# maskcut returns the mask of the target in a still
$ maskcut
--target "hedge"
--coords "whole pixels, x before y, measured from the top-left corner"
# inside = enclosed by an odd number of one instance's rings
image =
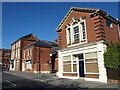
[[[115,44],[111,43],[108,47],[104,54],[104,63],[106,64],[104,64],[106,68],[113,69],[118,69],[120,66],[120,44],[117,44],[113,43]]]

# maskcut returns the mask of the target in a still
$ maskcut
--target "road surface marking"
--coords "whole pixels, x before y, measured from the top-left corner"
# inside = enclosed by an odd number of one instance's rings
[[[6,82],[10,83],[14,86],[15,86],[17,85],[7,80],[5,80]]]

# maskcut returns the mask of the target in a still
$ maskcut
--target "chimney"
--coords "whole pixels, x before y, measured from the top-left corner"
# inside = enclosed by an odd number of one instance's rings
[[[58,39],[54,39],[54,43],[57,44],[58,44]]]

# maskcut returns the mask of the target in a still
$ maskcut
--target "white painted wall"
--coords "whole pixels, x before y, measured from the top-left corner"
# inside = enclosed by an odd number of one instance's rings
[[[107,83],[107,79],[106,70],[104,66],[104,59],[103,55],[106,48],[107,48],[105,44],[103,42],[105,41],[101,41],[97,42],[89,44],[82,45],[71,48],[69,48],[63,49],[58,51],[58,69],[57,76],[63,78],[69,78],[73,79],[74,78],[72,77],[69,77],[63,76],[62,72],[63,74],[63,64],[62,57],[64,56],[76,54],[85,53],[93,52],[97,52],[98,61],[99,73],[99,79],[88,78],[84,78],[85,80],[96,81],[103,82]],[[77,70],[77,71],[79,75],[79,70]],[[77,76],[78,77],[73,77],[75,78],[75,79],[79,77]],[[84,47],[81,47],[82,46]]]

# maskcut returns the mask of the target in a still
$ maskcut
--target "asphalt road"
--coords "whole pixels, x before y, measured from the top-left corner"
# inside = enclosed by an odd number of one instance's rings
[[[36,89],[34,90],[38,89],[42,88],[40,89],[46,88],[46,89],[50,88],[54,88],[53,87],[44,83],[42,83],[35,81],[25,78],[19,76],[13,75],[3,72],[2,75],[2,90],[16,89],[17,90],[22,88],[26,89],[24,88],[29,89]]]
[[[34,90],[58,90],[59,89],[60,90],[65,89],[69,90],[69,88],[66,88],[62,86],[56,86],[58,87],[54,86],[53,86],[49,84],[40,82],[26,78],[20,76],[14,75],[8,73],[2,72],[2,90],[15,90],[13,89],[17,90],[20,89],[24,89],[31,90],[29,89]],[[80,90],[85,90],[85,88],[80,88]],[[71,88],[74,90],[75,90],[75,88]],[[78,88],[77,90],[79,90]]]

